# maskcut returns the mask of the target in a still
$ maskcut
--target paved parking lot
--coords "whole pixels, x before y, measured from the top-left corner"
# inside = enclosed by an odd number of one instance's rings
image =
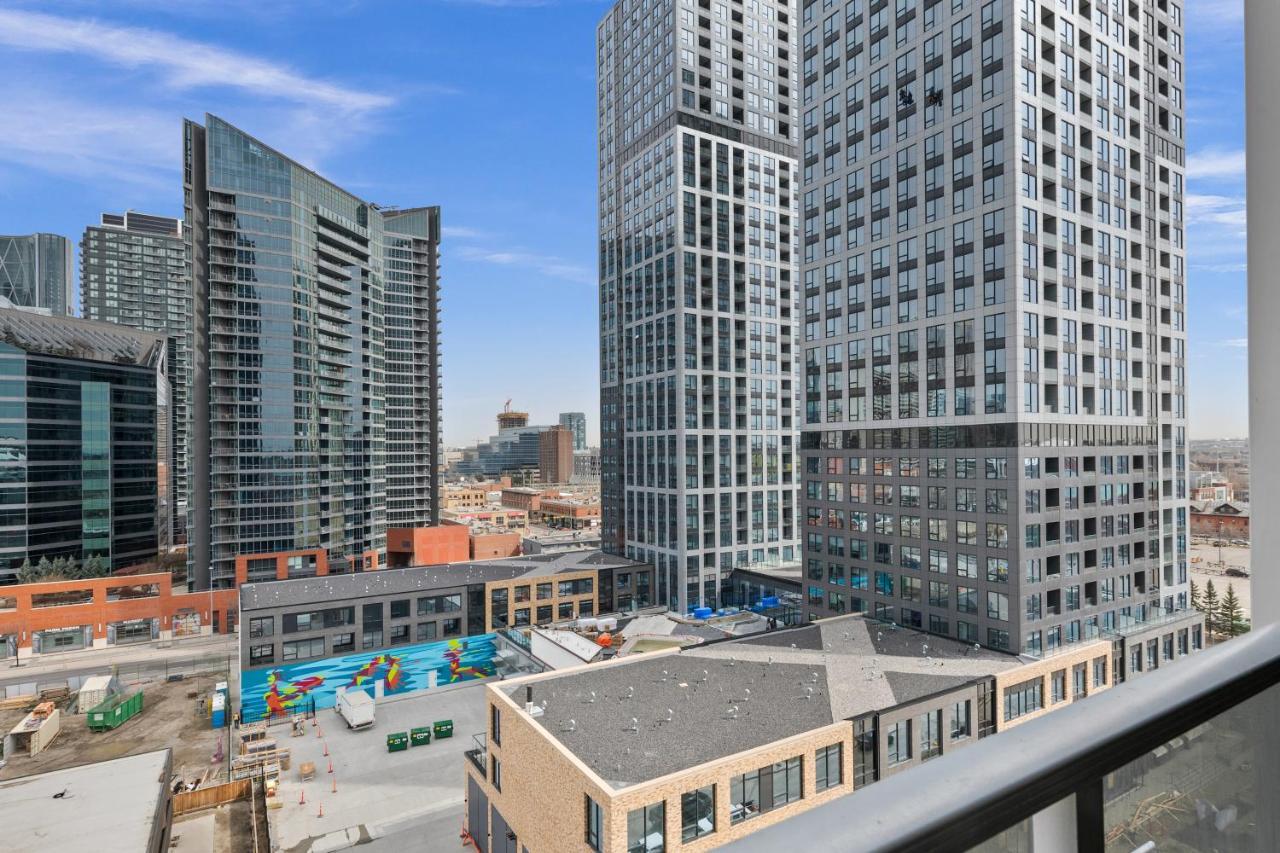
[[[374,727],[358,732],[350,731],[331,708],[318,712],[320,739],[310,725],[305,737],[289,737],[286,726],[273,727],[273,731],[291,751],[291,769],[285,773],[281,788],[282,808],[272,811],[273,837],[285,853],[326,853],[372,842],[371,850],[383,849],[377,839],[395,839],[393,849],[408,851],[463,850],[458,837],[463,821],[464,751],[473,747],[472,734],[485,731],[484,684],[471,684],[379,700]],[[455,736],[401,752],[387,753],[385,736],[445,719],[453,719]],[[299,782],[299,766],[307,760],[316,763],[317,777],[310,783]],[[335,774],[326,773],[331,759]],[[306,805],[297,803],[305,791]],[[322,755],[326,743],[331,756]],[[337,793],[331,790],[336,779]]]

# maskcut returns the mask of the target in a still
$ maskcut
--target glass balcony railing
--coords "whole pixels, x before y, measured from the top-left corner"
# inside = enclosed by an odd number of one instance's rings
[[[1280,626],[1267,625],[1187,659],[924,764],[755,833],[725,848],[745,853],[775,851],[804,838],[806,851],[979,851],[983,853],[1154,853],[1202,851],[1245,853],[1280,850],[1280,644]]]

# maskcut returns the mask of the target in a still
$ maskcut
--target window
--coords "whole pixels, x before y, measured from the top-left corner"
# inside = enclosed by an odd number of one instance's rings
[[[390,637],[390,644],[393,645],[407,643],[410,639],[410,630],[411,626],[407,624],[392,626]]]
[[[760,770],[755,770],[748,773],[732,777],[730,785],[730,816],[731,824],[737,824],[761,812],[760,793]]]
[[[334,635],[332,642],[332,651],[335,653],[351,651],[355,649],[354,633],[346,633]]]
[[[422,642],[436,639],[438,627],[435,622],[426,622],[417,624],[417,641]]]
[[[452,618],[443,620],[443,628],[442,632],[445,637],[461,635],[461,619],[457,618]]]
[[[1036,678],[1005,688],[1004,693],[1004,718],[1006,722],[1043,709],[1043,678]]]
[[[682,841],[687,842],[709,835],[715,831],[715,786],[711,785],[681,795]]]
[[[599,852],[601,848],[602,815],[600,806],[588,796],[585,796],[585,842],[593,850]]]
[[[1092,665],[1093,669],[1093,687],[1096,688],[1106,686],[1106,670],[1107,660],[1105,656],[1101,656],[1093,659]]]
[[[408,598],[403,600],[393,600],[390,604],[390,618],[397,619],[408,618],[410,614]]]
[[[886,730],[887,752],[887,765],[892,766],[910,760],[912,754],[911,747],[911,722],[907,720],[893,724]]]
[[[959,740],[971,735],[971,703],[967,700],[952,704],[950,715],[950,736],[952,740]]]
[[[775,763],[772,767],[773,797],[772,806],[776,808],[791,802],[797,801],[802,798],[802,757],[796,756],[783,762]]]
[[[323,637],[302,640],[286,641],[282,644],[282,661],[286,662],[324,656],[326,643]]]
[[[941,710],[929,712],[918,717],[920,756],[922,761],[935,757],[941,753]]]
[[[1058,670],[1052,673],[1051,682],[1051,701],[1055,704],[1066,700],[1066,681],[1065,670]]]
[[[250,665],[255,666],[274,663],[274,646],[271,644],[261,645],[251,646],[250,651]]]
[[[501,746],[501,712],[497,705],[490,704],[490,730],[489,737],[494,744]]]
[[[627,853],[662,853],[665,848],[665,802],[660,802],[629,811],[627,818]]]
[[[839,743],[817,750],[815,754],[815,791],[819,792],[838,786],[842,783],[842,762],[843,744]]]
[[[262,617],[258,618],[251,618],[250,623],[250,637],[255,638],[268,637],[274,635],[274,617]]]
[[[490,775],[490,780],[496,790],[501,791],[501,761],[497,756],[491,754],[490,757],[491,770]]]

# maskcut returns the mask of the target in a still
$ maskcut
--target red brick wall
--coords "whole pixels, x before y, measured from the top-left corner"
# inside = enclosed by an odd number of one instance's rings
[[[6,586],[0,588],[0,599],[14,599],[15,608],[0,610],[0,634],[17,636],[19,648],[30,648],[32,632],[91,624],[95,639],[106,639],[108,623],[129,620],[159,618],[161,631],[171,630],[173,617],[182,609],[199,612],[201,626],[212,624],[212,611],[217,612],[220,631],[225,633],[238,606],[238,592],[234,589],[190,593],[173,591],[170,573],[146,574]],[[90,592],[93,600],[87,603],[42,607],[32,607],[32,595],[76,591]],[[126,600],[107,601],[107,592],[111,587],[155,585],[158,595]]]
[[[506,557],[519,556],[521,552],[521,536],[517,533],[496,533],[492,534],[482,534],[471,536],[471,559],[493,559]]]
[[[388,566],[433,565],[465,561],[470,557],[468,528],[464,525],[443,525],[436,527],[401,528],[389,528],[387,532]]]

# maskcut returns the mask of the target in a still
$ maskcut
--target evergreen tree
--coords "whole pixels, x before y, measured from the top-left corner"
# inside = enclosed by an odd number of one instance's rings
[[[17,573],[17,578],[20,583],[27,583],[34,582],[37,577],[36,569],[32,565],[28,555],[24,560]]]
[[[86,578],[101,577],[108,574],[107,567],[102,557],[97,554],[91,554],[85,561],[82,571],[82,576]]]
[[[1218,617],[1223,631],[1229,636],[1234,637],[1249,630],[1249,626],[1245,621],[1240,603],[1234,592],[1233,585],[1229,583],[1227,591],[1219,606]]]
[[[78,579],[81,577],[80,570],[80,566],[75,556],[73,555],[67,558],[64,571],[68,579]]]
[[[42,556],[38,562],[35,569],[36,580],[42,580],[47,579],[53,569],[53,565],[49,560],[47,556]]]
[[[1190,586],[1190,596],[1191,604],[1194,609],[1203,611],[1203,605],[1200,588],[1196,582],[1192,579]]]
[[[1206,631],[1211,639],[1218,624],[1218,617],[1219,599],[1212,578],[1206,584],[1203,600],[1203,610],[1206,621]]]

